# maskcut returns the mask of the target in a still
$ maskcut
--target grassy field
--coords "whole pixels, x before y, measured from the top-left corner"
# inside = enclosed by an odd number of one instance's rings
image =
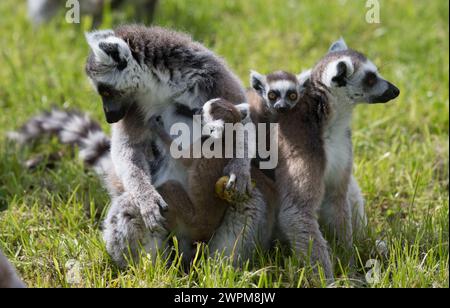
[[[370,232],[369,239],[355,243],[356,263],[350,267],[344,254],[334,249],[336,286],[397,287],[449,287],[448,249],[449,231],[449,55],[448,0],[424,1],[417,0],[381,1],[381,24],[368,24],[365,20],[365,1],[234,0],[220,1],[162,0],[156,18],[157,24],[189,32],[223,57],[247,84],[249,69],[253,68],[263,72],[280,69],[298,72],[313,65],[326,51],[330,43],[342,35],[350,46],[366,53],[381,69],[382,74],[400,87],[401,97],[391,104],[357,107],[354,120],[355,172],[367,201]],[[84,74],[84,63],[88,50],[82,32],[90,27],[88,21],[79,25],[66,24],[63,20],[55,20],[36,31],[27,23],[25,1],[1,0],[0,9],[0,247],[12,261],[30,287],[326,287],[324,280],[311,279],[308,269],[303,268],[294,258],[284,255],[277,249],[267,255],[256,255],[254,261],[237,270],[221,258],[210,259],[201,253],[192,269],[186,274],[177,262],[165,267],[163,259],[153,265],[144,257],[142,262],[123,271],[116,268],[109,259],[101,239],[101,223],[110,202],[97,179],[66,151],[64,159],[51,170],[40,168],[32,172],[26,170],[19,164],[33,153],[43,152],[48,153],[61,148],[55,141],[36,147],[19,148],[5,140],[5,132],[17,127],[30,116],[53,105],[66,106],[88,110],[96,119],[103,119],[100,101],[89,85]],[[378,260],[380,278],[368,283],[365,278],[367,260]],[[107,14],[103,28],[132,20],[129,13]],[[375,249],[375,239],[385,239],[388,250],[383,253]]]

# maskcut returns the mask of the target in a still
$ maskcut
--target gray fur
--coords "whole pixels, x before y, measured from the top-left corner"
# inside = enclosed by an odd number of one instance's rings
[[[327,227],[338,238],[342,245],[348,248],[352,247],[352,240],[354,236],[363,236],[367,222],[362,194],[356,180],[352,174],[353,156],[351,134],[351,120],[354,107],[360,103],[368,103],[387,102],[399,96],[399,90],[379,74],[375,65],[362,54],[348,48],[343,39],[342,39],[332,45],[328,54],[318,62],[316,66],[309,72],[310,78],[304,78],[306,84],[309,83],[323,90],[329,98],[330,104],[330,119],[325,129],[325,147],[327,159],[327,166],[325,174],[325,193],[320,213],[321,224]],[[376,77],[370,87],[367,83],[367,77],[369,73]],[[341,65],[345,73],[337,79],[338,72],[337,65]]]
[[[175,122],[184,122],[190,126],[192,120],[176,115],[174,111],[175,103],[192,109],[201,108],[206,101],[219,97],[226,99],[237,105],[245,101],[245,93],[239,80],[227,67],[223,61],[199,43],[192,41],[189,36],[157,27],[146,28],[141,26],[122,26],[113,31],[94,32],[86,36],[92,52],[87,61],[86,72],[102,98],[107,121],[112,123],[111,156],[115,171],[124,187],[128,201],[121,197],[121,202],[138,208],[150,239],[147,241],[160,243],[160,239],[166,236],[164,213],[169,210],[167,204],[155,188],[173,179],[181,183],[186,183],[186,169],[170,156],[149,128],[148,121],[152,116],[161,115],[164,121],[166,132]],[[236,174],[236,181],[231,183],[241,194],[251,191],[249,159],[232,159],[226,167],[224,172],[229,175]],[[160,156],[166,159],[152,177],[149,161],[154,160],[152,148],[156,142]],[[124,254],[121,247],[109,244],[110,237],[104,237],[112,255],[117,255],[115,248]],[[105,225],[106,232],[115,226],[108,224],[108,219]],[[121,234],[126,238],[135,237],[132,231],[129,235]],[[126,206],[122,211],[128,211]]]
[[[317,216],[317,212],[323,199],[324,189],[324,178],[326,161],[323,137],[323,132],[328,116],[328,101],[326,95],[319,89],[310,84],[304,88],[300,83],[302,79],[286,73],[282,74],[277,73],[266,76],[253,72],[252,79],[258,78],[256,90],[260,92],[260,99],[251,99],[249,102],[252,107],[252,113],[262,109],[259,105],[263,103],[279,124],[279,163],[275,173],[279,207],[278,224],[282,239],[286,240],[297,254],[303,258],[309,258],[313,265],[320,264],[323,268],[327,279],[333,280],[333,272],[327,244],[320,231]],[[267,91],[277,91],[283,94],[283,89],[278,89],[277,85],[284,88],[288,85],[298,92],[299,98],[290,104],[287,112],[280,112],[267,95]],[[284,79],[276,78],[272,76],[289,77]],[[264,111],[259,118],[264,119]],[[274,78],[279,83],[273,82]]]

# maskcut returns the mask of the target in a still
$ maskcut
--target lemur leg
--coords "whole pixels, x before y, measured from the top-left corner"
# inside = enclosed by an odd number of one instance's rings
[[[320,264],[324,271],[327,279],[332,279],[334,278],[331,261],[329,253],[329,248],[326,241],[322,235],[316,216],[312,209],[305,207],[299,207],[291,203],[286,203],[288,204],[282,205],[279,216],[279,227],[284,236],[288,241],[293,249],[303,258],[309,257],[312,265]]]
[[[213,236],[209,244],[209,249],[211,253],[223,253],[224,256],[232,258],[235,264],[238,264],[249,259],[257,248],[267,249],[270,244],[272,229],[268,224],[267,217],[267,206],[261,193],[254,188],[251,200],[243,204],[235,205],[230,206],[226,213],[222,223]]]
[[[191,228],[189,226],[189,221],[194,215],[194,206],[189,196],[180,183],[175,181],[167,181],[157,189],[169,206],[168,211],[163,215],[166,219],[166,229],[168,230],[177,237],[179,253],[183,255],[183,260],[185,264],[190,262],[193,258],[195,253],[194,248],[194,241],[192,235],[188,232]]]
[[[156,258],[158,251],[162,251],[166,248],[164,244],[168,235],[167,233],[157,232],[150,232],[145,225],[141,215],[140,209],[132,202],[132,197],[127,193],[125,193],[113,199],[111,207],[104,223],[103,237],[106,243],[106,248],[112,259],[120,267],[126,267],[128,263],[126,258],[131,257],[136,262],[143,247],[153,260]]]
[[[351,210],[352,219],[352,223],[354,236],[359,237],[361,236],[364,237],[367,231],[367,218],[365,210],[365,202],[358,184],[356,180],[352,174],[350,181],[347,199],[348,199],[349,206]]]
[[[325,228],[334,236],[335,236],[343,248],[351,249],[353,244],[352,212],[351,206],[348,200],[348,188],[332,186],[328,186],[322,204],[320,216]],[[344,184],[348,187],[348,181]],[[344,185],[339,183],[339,186]]]

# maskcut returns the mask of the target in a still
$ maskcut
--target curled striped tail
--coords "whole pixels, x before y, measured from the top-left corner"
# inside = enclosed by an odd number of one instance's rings
[[[25,144],[36,140],[46,136],[57,136],[61,143],[79,147],[79,157],[85,164],[93,168],[98,175],[102,178],[107,189],[111,192],[118,190],[111,187],[111,179],[116,179],[114,168],[111,158],[110,151],[111,140],[109,136],[102,130],[100,125],[86,114],[78,111],[56,109],[34,116],[24,124],[19,130],[7,133],[8,138],[21,144]]]

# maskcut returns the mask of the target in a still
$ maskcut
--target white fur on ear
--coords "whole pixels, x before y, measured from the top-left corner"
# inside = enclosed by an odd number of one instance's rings
[[[251,87],[259,92],[262,92],[267,82],[267,80],[266,76],[259,73],[257,71],[251,70],[250,73],[250,81]]]
[[[329,87],[335,86],[335,82],[332,79],[338,76],[338,67],[340,63],[344,63],[346,66],[345,77],[349,77],[353,75],[354,71],[354,67],[350,57],[346,56],[334,61],[329,63],[323,73],[322,78],[322,83]]]
[[[114,36],[114,32],[111,30],[97,30],[99,31],[86,32],[85,34],[86,40],[88,44],[92,49],[96,47],[100,42],[100,41],[105,39],[111,36]]]
[[[131,51],[127,43],[123,39],[116,37],[112,30],[101,30],[99,31],[95,31],[85,34],[87,42],[94,54],[97,61],[103,64],[108,65],[116,65],[120,62],[127,62],[131,57]],[[114,56],[111,52],[111,48],[114,52]],[[108,47],[111,47],[106,49],[105,46]]]
[[[348,47],[344,39],[341,37],[338,41],[334,42],[329,49],[329,52],[336,52],[348,50]]]
[[[310,69],[305,71],[304,71],[297,75],[297,79],[299,82],[300,86],[300,90],[303,90],[304,88],[305,83],[310,79],[312,70]]]

